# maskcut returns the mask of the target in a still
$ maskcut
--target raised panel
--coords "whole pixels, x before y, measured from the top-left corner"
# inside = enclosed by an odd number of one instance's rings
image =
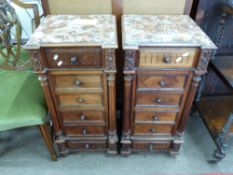
[[[197,54],[198,54],[197,49],[193,48],[141,48],[139,52],[139,67],[142,68],[191,68],[196,66]]]
[[[60,107],[67,107],[71,106],[82,107],[86,106],[99,107],[103,106],[103,99],[102,94],[94,93],[78,93],[73,94],[63,94],[57,95],[60,103]]]
[[[64,134],[67,136],[104,136],[105,134],[105,128],[102,126],[79,126],[75,125],[73,126],[63,126]]]
[[[166,123],[175,124],[175,120],[177,115],[177,113],[167,112],[137,112],[136,110],[135,117],[135,123]]]
[[[173,127],[173,125],[169,124],[158,124],[160,125],[152,124],[135,124],[134,127],[134,135],[170,135]]]
[[[162,105],[173,106],[179,106],[181,99],[182,95],[180,94],[165,92],[137,92],[136,99],[136,107],[139,106],[158,106]]]

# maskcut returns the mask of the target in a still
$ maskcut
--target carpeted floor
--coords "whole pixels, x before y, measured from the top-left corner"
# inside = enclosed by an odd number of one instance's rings
[[[37,128],[33,128],[19,129],[7,132],[0,132],[0,174],[3,175],[67,175],[71,174],[74,175],[141,175],[168,174],[192,174],[215,173],[233,173],[233,151],[229,149],[227,157],[222,162],[213,165],[206,162],[210,159],[215,146],[201,120],[198,116],[192,116],[189,120],[185,136],[185,143],[184,143],[181,151],[181,155],[176,158],[171,158],[167,153],[147,153],[133,154],[126,158],[119,155],[114,157],[111,157],[104,153],[83,153],[71,155],[65,158],[61,158],[56,162],[50,161],[48,152]]]

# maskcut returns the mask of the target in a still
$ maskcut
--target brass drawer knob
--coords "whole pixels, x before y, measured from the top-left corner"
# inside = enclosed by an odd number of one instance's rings
[[[76,64],[78,59],[76,58],[78,57],[71,57],[70,60],[72,64]]]
[[[86,135],[88,133],[87,129],[83,129],[82,133],[84,134],[82,135]]]
[[[90,145],[89,144],[85,144],[85,149],[89,149],[90,147]]]
[[[80,98],[79,98],[76,100],[80,103],[83,103],[84,101],[84,99]]]
[[[81,82],[78,80],[76,80],[75,83],[76,86],[80,86]]]
[[[171,58],[167,56],[165,56],[163,60],[164,63],[166,64],[170,64],[171,62]]]
[[[154,100],[156,101],[154,102],[158,103],[161,103],[163,101],[159,98],[158,98]]]
[[[85,120],[86,118],[86,116],[82,114],[80,117],[81,120]]]
[[[163,87],[165,86],[165,82],[163,80],[159,82],[159,85]]]
[[[152,127],[149,131],[152,133],[155,133],[157,131],[153,128]]]
[[[156,121],[160,120],[159,116],[153,116],[153,120]]]

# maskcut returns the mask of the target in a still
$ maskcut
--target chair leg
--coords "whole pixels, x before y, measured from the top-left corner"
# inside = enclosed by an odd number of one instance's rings
[[[39,128],[45,142],[47,146],[50,153],[51,159],[55,161],[57,160],[57,156],[55,150],[53,146],[53,144],[51,136],[49,132],[48,126],[45,124],[43,125],[38,125]]]

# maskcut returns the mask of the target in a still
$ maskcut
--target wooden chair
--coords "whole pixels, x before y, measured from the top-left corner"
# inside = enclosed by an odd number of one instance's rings
[[[0,83],[1,81],[0,90],[0,131],[4,131],[12,129],[21,127],[34,126],[38,126],[50,152],[52,160],[56,160],[56,154],[53,145],[49,130],[45,120],[48,114],[46,106],[44,99],[42,90],[36,75],[32,71],[29,57],[26,51],[23,50],[21,46],[21,36],[22,28],[19,20],[16,14],[14,9],[8,4],[7,0],[0,1],[0,39],[1,43],[0,48]],[[38,8],[35,4],[24,4],[21,2],[16,0],[12,0],[15,4],[19,5],[24,8],[28,8],[33,9],[35,15],[35,19],[36,27],[39,23]],[[16,40],[15,44],[12,44],[12,38],[11,40],[10,30],[15,26],[16,34]]]
[[[46,15],[63,15],[82,14],[112,14],[112,0],[94,0],[96,1],[90,0],[46,0],[42,0],[42,4],[45,16]]]

